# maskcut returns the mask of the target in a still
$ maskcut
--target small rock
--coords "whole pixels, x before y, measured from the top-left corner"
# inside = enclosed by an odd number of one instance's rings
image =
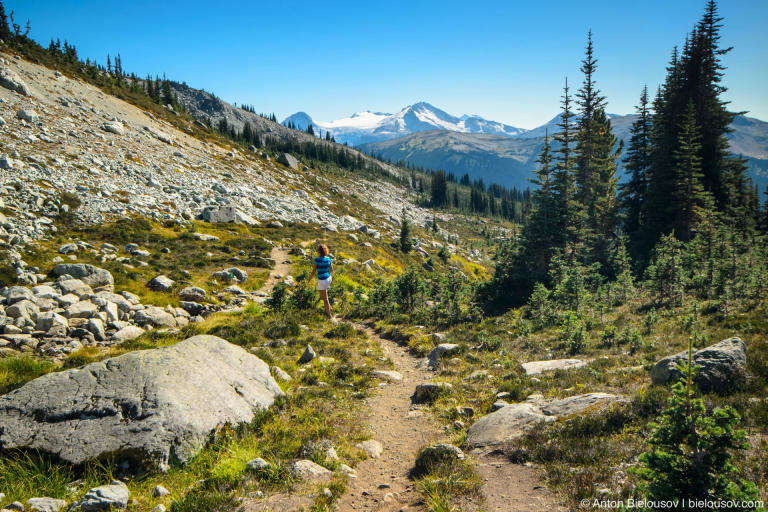
[[[119,135],[123,135],[124,131],[124,126],[121,122],[117,121],[110,121],[112,122],[107,122],[102,125],[102,129],[107,132]]]
[[[379,370],[375,370],[371,373],[375,376],[392,382],[399,382],[403,380],[402,374],[396,371]]]
[[[355,446],[360,449],[364,451],[370,458],[378,458],[383,452],[383,448],[382,444],[378,441],[370,439],[356,444]]]
[[[304,351],[299,359],[299,364],[303,364],[311,362],[316,356],[316,354],[312,347],[308,344]]]
[[[172,289],[175,283],[174,281],[164,275],[158,275],[148,282],[148,286],[151,290],[163,292],[170,292]]]
[[[189,286],[182,289],[179,293],[179,298],[184,301],[199,302],[206,298],[206,293],[203,289],[196,287]]]
[[[266,469],[270,467],[270,463],[263,459],[257,457],[246,463],[246,467],[250,470],[256,472]]]
[[[78,252],[78,248],[77,244],[73,243],[69,243],[62,245],[58,250],[59,253],[64,255],[71,254]]]
[[[298,160],[293,156],[287,153],[283,153],[275,160],[279,163],[288,167],[292,169],[298,169]]]
[[[31,511],[44,512],[58,512],[64,508],[67,504],[67,502],[63,500],[46,497],[39,498],[32,498],[27,501],[27,506]]]
[[[328,481],[332,476],[332,472],[321,466],[309,460],[299,460],[288,464],[289,471],[299,480],[314,481]]]
[[[438,397],[448,392],[452,389],[452,385],[450,383],[438,382],[431,382],[417,385],[413,397],[413,402],[432,402]]]
[[[127,507],[130,494],[129,490],[123,482],[113,480],[109,485],[105,485],[90,489],[86,494],[83,499],[73,504],[73,508],[81,510],[85,512],[118,509],[123,509]]]
[[[163,486],[161,485],[156,485],[153,489],[151,494],[155,497],[163,497],[167,496],[171,494],[169,490]]]
[[[36,123],[39,121],[39,117],[37,113],[33,110],[29,109],[21,109],[17,111],[16,117],[27,122],[32,123]]]

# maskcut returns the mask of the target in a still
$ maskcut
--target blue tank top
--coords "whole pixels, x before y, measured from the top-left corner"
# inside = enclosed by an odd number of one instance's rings
[[[331,259],[327,256],[322,257],[318,257],[313,260],[317,268],[317,275],[318,279],[323,280],[330,278],[330,273]]]

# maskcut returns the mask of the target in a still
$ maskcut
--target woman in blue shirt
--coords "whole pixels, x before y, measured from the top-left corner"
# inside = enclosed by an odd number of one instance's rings
[[[316,273],[318,280],[317,288],[324,303],[325,313],[328,319],[332,319],[332,315],[331,306],[328,297],[327,292],[332,280],[333,267],[332,262],[329,256],[329,248],[324,244],[320,244],[317,248],[318,257],[314,258],[314,267],[310,276],[310,280]]]

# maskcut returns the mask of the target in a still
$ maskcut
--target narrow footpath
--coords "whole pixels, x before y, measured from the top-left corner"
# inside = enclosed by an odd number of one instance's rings
[[[383,450],[380,456],[361,461],[355,466],[356,478],[349,480],[346,492],[336,503],[336,511],[414,512],[426,510],[415,483],[408,477],[420,448],[446,440],[444,429],[422,406],[413,404],[411,398],[417,385],[432,380],[435,374],[419,364],[419,360],[408,352],[407,348],[380,336],[369,327],[354,323],[355,328],[364,330],[370,338],[380,344],[386,357],[395,365],[390,375],[381,379],[381,384],[368,401],[368,415],[360,420],[367,424],[372,439],[381,443]],[[468,453],[482,481],[482,503],[468,503],[462,508],[466,511],[505,512],[565,511],[543,481],[540,469],[532,466],[513,464],[506,457],[496,454]],[[275,285],[291,273],[291,264],[287,248],[274,247],[269,256],[276,262],[263,286],[255,293],[257,302],[263,302],[270,294]],[[288,498],[288,503],[274,503],[275,510],[296,510]]]

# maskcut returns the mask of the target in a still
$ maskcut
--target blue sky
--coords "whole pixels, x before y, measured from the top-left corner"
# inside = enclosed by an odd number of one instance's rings
[[[559,98],[565,76],[577,87],[581,79],[578,69],[588,30],[592,29],[599,65],[597,80],[613,113],[631,113],[644,83],[653,91],[662,79],[672,46],[679,45],[703,11],[705,0],[652,0],[634,1],[600,0],[535,2],[523,0],[477,2],[455,1],[322,2],[284,1],[257,2],[211,1],[3,0],[7,12],[16,11],[17,21],[31,19],[31,37],[46,44],[54,36],[75,44],[81,56],[105,62],[107,54],[121,53],[124,68],[140,75],[159,74],[211,91],[226,101],[253,104],[258,111],[275,112],[280,119],[302,109],[321,122],[335,119],[362,110],[392,112],[424,99],[453,114],[471,113],[524,128],[533,128],[551,119],[559,111]],[[768,39],[765,35],[768,2],[764,0],[720,0],[720,12],[725,18],[722,43],[735,49],[725,57],[727,96],[734,110],[749,110],[751,115],[768,121]]]

